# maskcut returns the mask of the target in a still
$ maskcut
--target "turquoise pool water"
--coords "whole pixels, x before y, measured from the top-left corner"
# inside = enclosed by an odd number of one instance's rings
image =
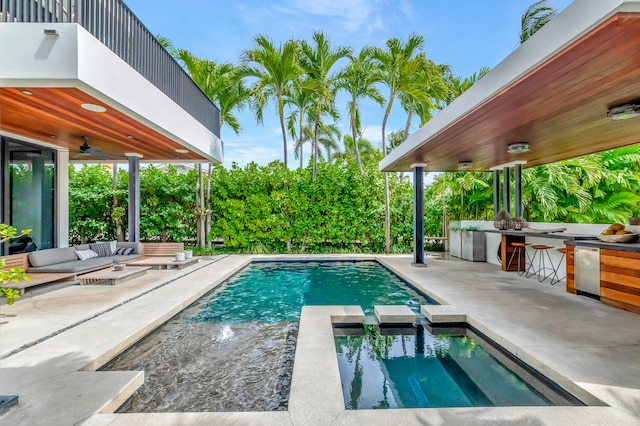
[[[336,335],[335,340],[346,409],[421,408],[454,407],[575,405],[574,401],[557,393],[522,367],[488,344],[481,344],[482,340],[467,330],[446,331],[441,335],[434,335],[420,326],[415,330],[404,330],[403,334],[380,334],[385,331],[374,326],[365,326],[364,329],[355,329],[355,335]]]
[[[254,263],[248,268],[228,281],[223,291],[219,291],[201,305],[201,309],[188,320],[193,321],[208,321],[234,323],[257,321],[267,323],[299,320],[302,306],[309,305],[358,305],[362,307],[366,315],[373,315],[373,305],[398,304],[408,305],[418,314],[420,304],[433,304],[436,303],[414,290],[398,277],[377,262],[274,262]]]
[[[219,411],[258,411],[286,409],[301,307],[307,305],[360,305],[367,315],[373,315],[373,305],[404,304],[418,312],[420,304],[433,303],[376,262],[269,262],[254,263],[228,280],[220,287],[202,298],[107,365],[104,370],[145,370],[145,383],[120,410],[126,412]]]

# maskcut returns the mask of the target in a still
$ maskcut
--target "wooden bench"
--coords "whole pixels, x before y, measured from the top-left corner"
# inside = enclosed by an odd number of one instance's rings
[[[174,257],[176,252],[184,252],[184,243],[143,243],[143,250],[142,255],[145,257],[149,257],[160,256],[165,257],[169,256]]]
[[[30,281],[24,280],[20,280],[17,282],[8,282],[1,285],[4,288],[11,288],[19,290],[20,295],[24,295],[26,289],[31,287],[54,283],[65,283],[69,284],[75,282],[76,278],[76,273],[27,273]],[[5,261],[4,269],[19,268],[26,272],[29,266],[27,253],[10,255],[0,258]]]

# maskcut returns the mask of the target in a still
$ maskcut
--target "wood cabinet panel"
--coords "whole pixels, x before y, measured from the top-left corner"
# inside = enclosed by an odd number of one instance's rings
[[[571,245],[566,245],[567,252],[566,255],[566,291],[569,293],[576,294],[575,283],[575,246]]]
[[[600,264],[600,270],[601,302],[607,304],[620,308],[640,313],[640,253],[606,249],[601,249]]]

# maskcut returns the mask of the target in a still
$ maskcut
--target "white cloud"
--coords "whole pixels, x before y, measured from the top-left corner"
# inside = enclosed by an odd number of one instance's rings
[[[370,141],[374,145],[382,143],[382,127],[375,125],[371,126],[371,125],[367,126],[365,125],[362,133],[362,137]]]
[[[352,0],[348,1],[340,0],[315,0],[310,2],[306,0],[286,0],[286,7],[280,6],[277,8],[282,12],[293,14],[298,13],[304,13],[319,16],[339,19],[344,30],[351,32],[358,31],[364,27],[371,28],[369,22],[376,12],[381,9],[381,5],[379,1],[365,0]]]
[[[225,158],[224,163],[225,167],[230,167],[234,162],[241,166],[244,166],[251,162],[255,162],[261,165],[265,165],[275,160],[282,160],[283,156],[283,151],[272,147],[255,146],[247,148],[239,148],[237,145],[225,152]]]

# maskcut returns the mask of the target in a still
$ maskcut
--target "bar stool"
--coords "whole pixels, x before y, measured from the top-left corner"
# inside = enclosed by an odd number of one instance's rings
[[[566,253],[566,247],[562,247],[564,248],[557,248],[558,252],[562,253],[561,259],[560,260],[556,268],[555,267],[555,271],[551,280],[551,285],[554,285],[566,278],[566,274],[561,278],[558,277],[558,270],[560,267],[565,257]]]
[[[528,278],[534,275],[538,275],[538,281],[542,282],[548,278],[553,276],[556,271],[549,255],[548,250],[555,247],[544,245],[532,245],[531,248],[534,249],[534,254],[532,258],[530,267],[527,269],[526,276]],[[537,256],[538,258],[538,267],[536,271],[534,263]],[[548,275],[545,271],[551,271]],[[549,266],[547,266],[547,261],[548,259]],[[531,269],[531,273],[529,273],[529,269]],[[545,254],[547,259],[545,261]]]
[[[531,264],[531,259],[526,249],[526,247],[531,245],[531,243],[519,242],[512,242],[511,245],[514,249],[507,265],[506,271],[509,271],[514,257],[518,258],[517,259],[518,265],[517,271],[520,276],[526,273]],[[520,268],[521,264],[520,260],[522,256],[525,260],[524,269]],[[525,252],[523,257],[522,252]]]

